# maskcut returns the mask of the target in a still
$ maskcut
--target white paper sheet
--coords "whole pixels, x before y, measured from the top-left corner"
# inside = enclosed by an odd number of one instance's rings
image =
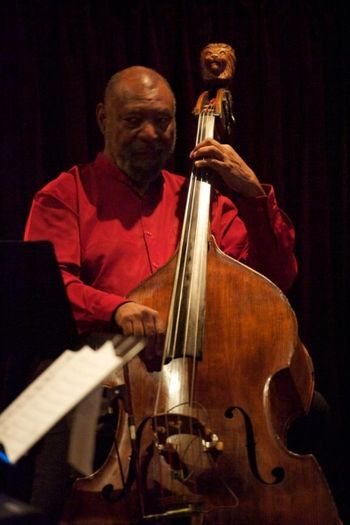
[[[145,346],[145,341],[131,337],[119,339],[123,357],[117,356],[118,350],[111,341],[107,341],[96,351],[86,345],[78,351],[66,350],[0,414],[0,442],[4,449],[5,455],[10,463],[16,462],[65,415],[91,392],[113,371],[123,366]]]

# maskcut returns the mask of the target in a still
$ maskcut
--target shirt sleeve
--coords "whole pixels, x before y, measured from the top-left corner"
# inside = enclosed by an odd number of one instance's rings
[[[25,229],[24,239],[33,241],[38,240],[48,240],[53,243],[56,255],[66,289],[67,294],[72,306],[73,313],[79,332],[92,331],[95,327],[97,331],[110,330],[113,326],[111,321],[113,313],[117,307],[127,301],[126,297],[102,291],[82,282],[81,277],[81,255],[78,216],[74,199],[75,192],[73,186],[66,185],[65,197],[70,196],[62,201],[59,192],[39,191],[34,199]]]
[[[290,288],[297,274],[297,262],[294,254],[295,232],[293,225],[288,217],[279,207],[277,203],[274,190],[271,185],[264,184],[265,195],[253,198],[246,198],[236,195],[231,199],[221,196],[216,200],[212,222],[212,230],[219,246],[227,254],[252,268],[267,277],[285,292]]]

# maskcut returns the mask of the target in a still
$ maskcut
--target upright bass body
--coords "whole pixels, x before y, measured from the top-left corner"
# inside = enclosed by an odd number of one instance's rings
[[[170,380],[163,386],[162,401],[158,406],[159,413],[186,415],[184,421],[173,419],[172,424],[193,433],[189,440],[171,437],[182,432],[167,430],[169,440],[174,439],[174,446],[185,466],[172,469],[170,458],[156,480],[149,476],[145,485],[146,501],[154,494],[153,487],[159,485],[159,496],[172,490],[185,501],[199,505],[203,501],[203,522],[213,525],[254,525],[258,523],[269,525],[330,525],[338,523],[338,515],[327,483],[314,457],[295,455],[286,448],[286,432],[292,420],[301,412],[307,412],[313,391],[313,371],[311,361],[298,337],[296,318],[286,298],[278,288],[266,278],[222,253],[212,239],[209,245],[206,298],[206,318],[203,355],[193,364],[190,357],[184,358],[190,362],[184,366],[182,357],[164,366],[175,369],[174,375],[187,373],[189,384],[193,373],[192,366],[196,367],[194,392],[186,388],[186,379],[180,379],[180,391]],[[162,290],[160,273],[156,279],[147,281],[130,297],[145,304],[153,304],[166,316],[166,310],[171,291],[165,282]],[[137,399],[148,398],[141,381],[133,381],[133,396]],[[136,419],[140,422],[153,406],[154,399],[150,407],[142,406]],[[173,263],[163,269],[165,276]],[[185,398],[184,393],[190,392],[191,400]],[[141,443],[141,454],[144,454],[145,443]],[[175,476],[177,485],[170,483]],[[192,418],[192,426],[188,421],[187,417]],[[157,443],[162,440],[157,433]]]
[[[311,361],[298,337],[296,318],[286,298],[274,284],[263,276],[222,253],[212,238],[209,244],[204,343],[204,349],[200,358],[177,358],[164,365],[160,372],[149,372],[141,359],[136,357],[129,365],[130,385],[135,427],[139,431],[137,464],[141,475],[117,503],[106,502],[98,491],[111,482],[117,490],[122,488],[119,470],[113,452],[102,468],[91,477],[77,483],[75,496],[78,506],[66,516],[64,523],[96,525],[101,523],[119,525],[182,523],[181,516],[190,516],[190,524],[221,525],[339,525],[338,513],[326,480],[313,455],[300,456],[286,449],[286,433],[291,421],[301,412],[307,412],[313,391],[313,371]],[[177,256],[129,295],[131,299],[158,309],[163,317],[167,319]],[[122,416],[118,436],[125,470],[129,468],[130,451],[126,418]],[[195,383],[191,384],[195,367]]]

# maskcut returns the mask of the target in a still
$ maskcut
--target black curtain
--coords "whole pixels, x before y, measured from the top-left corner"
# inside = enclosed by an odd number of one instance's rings
[[[178,103],[178,139],[173,168],[180,172],[189,173],[188,154],[193,144],[195,123],[191,112],[203,88],[199,67],[199,52],[208,42],[227,42],[236,49],[237,69],[232,90],[236,120],[235,147],[263,182],[274,184],[280,203],[296,226],[296,251],[299,262],[299,276],[288,296],[297,316],[300,334],[314,361],[317,387],[326,397],[332,408],[339,457],[335,458],[340,477],[340,502],[346,515],[347,471],[350,465],[346,424],[349,387],[346,305],[349,294],[349,55],[349,21],[345,1],[326,0],[129,0],[124,3],[113,0],[1,0],[0,5],[1,29],[0,34],[1,138],[0,239],[21,239],[33,192],[64,169],[93,158],[103,144],[95,122],[95,105],[101,99],[106,81],[116,71],[129,65],[140,64],[155,68],[167,77],[175,92]]]

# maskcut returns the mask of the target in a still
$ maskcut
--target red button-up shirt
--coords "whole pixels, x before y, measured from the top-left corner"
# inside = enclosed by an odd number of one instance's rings
[[[48,184],[35,195],[25,231],[25,240],[49,240],[53,243],[79,332],[109,330],[113,311],[126,300],[126,295],[142,281],[167,262],[174,253],[179,241],[186,197],[187,179],[164,170],[161,176],[151,184],[146,194],[141,196],[134,191],[128,178],[101,152],[93,163],[82,166],[76,166]],[[288,289],[296,274],[296,262],[293,254],[294,230],[288,218],[278,207],[272,187],[265,186],[268,195],[246,199],[232,194],[233,200],[214,191],[211,213],[211,229],[219,246],[224,252],[267,276],[283,290]]]

